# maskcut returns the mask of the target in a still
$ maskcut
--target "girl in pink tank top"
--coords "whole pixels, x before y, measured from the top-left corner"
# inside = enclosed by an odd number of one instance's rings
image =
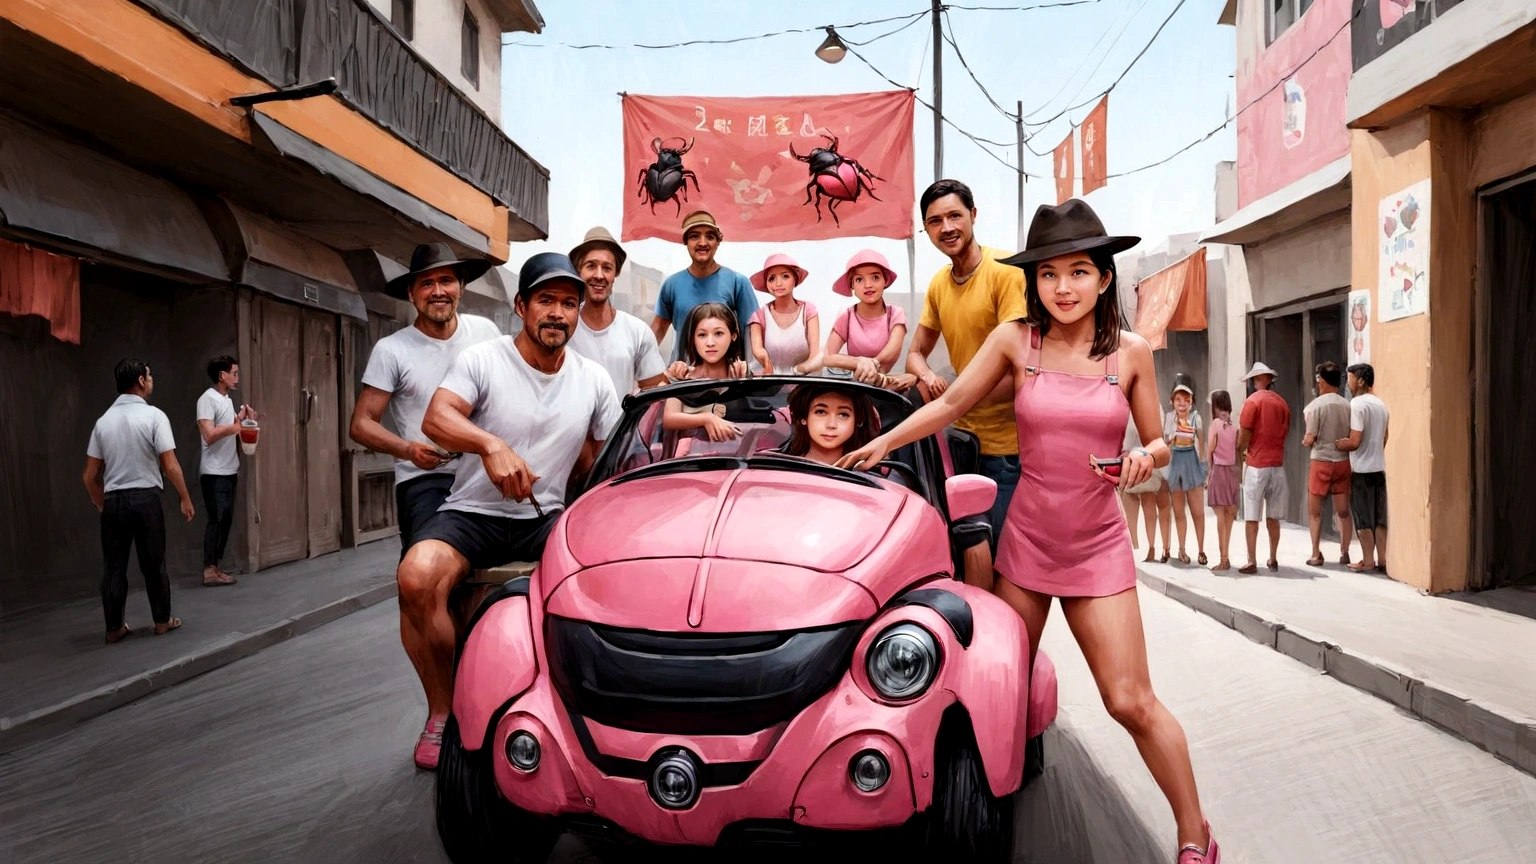
[[[1040,206],[1031,225],[1026,250],[1001,262],[1025,269],[1026,320],[1005,322],[993,330],[974,359],[942,395],[837,464],[846,467],[873,467],[891,451],[944,429],[1012,376],[1022,475],[1000,534],[994,591],[1024,619],[1033,654],[1056,596],[1112,716],[1132,735],[1175,812],[1178,841],[1177,864],[1218,864],[1220,853],[1202,813],[1183,729],[1152,692],[1130,538],[1116,495],[1117,485],[1135,486],[1169,463],[1150,345],[1134,333],[1122,332],[1113,255],[1137,244],[1140,238],[1108,236],[1092,208],[1077,198],[1058,206]],[[1121,452],[1127,422],[1133,418],[1143,445]],[[1119,457],[1106,469],[1099,459]]]
[[[890,371],[899,360],[907,327],[906,310],[886,302],[883,297],[885,291],[897,278],[884,256],[874,250],[864,249],[854,254],[846,264],[844,274],[833,284],[833,291],[841,295],[855,297],[858,301],[835,319],[820,361],[839,378],[845,376],[901,392],[916,384],[916,377],[909,374],[891,375]]]

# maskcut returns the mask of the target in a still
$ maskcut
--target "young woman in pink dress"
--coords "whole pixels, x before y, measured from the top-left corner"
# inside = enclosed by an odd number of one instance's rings
[[[1176,864],[1218,864],[1219,852],[1201,808],[1184,731],[1153,693],[1137,594],[1135,564],[1125,519],[1116,499],[1116,485],[1136,486],[1169,461],[1151,349],[1142,337],[1122,331],[1112,255],[1138,244],[1139,238],[1109,236],[1087,203],[1073,198],[1058,207],[1041,206],[1031,223],[1026,250],[1002,261],[1025,269],[1026,320],[1000,323],[962,374],[945,392],[890,431],[839,461],[842,467],[872,467],[893,450],[943,429],[1011,378],[1020,447],[1021,479],[1001,532],[994,591],[1022,615],[1035,651],[1054,596],[1058,599],[1111,715],[1129,732],[1175,814],[1179,847]],[[1133,419],[1143,445],[1120,453],[1128,419]],[[1118,455],[1123,464],[1107,473],[1093,459]]]

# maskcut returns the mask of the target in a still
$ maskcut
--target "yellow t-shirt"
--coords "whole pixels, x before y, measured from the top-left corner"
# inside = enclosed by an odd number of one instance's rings
[[[982,247],[982,264],[964,285],[956,285],[948,265],[936,273],[928,288],[920,325],[939,332],[945,343],[951,363],[958,374],[966,368],[993,329],[1000,323],[1025,317],[1023,269],[998,262],[999,250]],[[982,455],[1017,455],[1018,443],[1012,403],[999,404],[975,407],[956,423],[956,427],[977,435]]]

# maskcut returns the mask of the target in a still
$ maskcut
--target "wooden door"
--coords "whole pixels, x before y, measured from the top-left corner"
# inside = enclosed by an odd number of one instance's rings
[[[304,442],[304,493],[307,500],[307,555],[312,557],[340,550],[342,537],[341,474],[338,378],[338,342],[337,319],[335,315],[311,310],[303,310],[302,386],[300,390],[302,431]]]
[[[253,404],[260,413],[261,435],[256,455],[246,458],[256,485],[255,563],[259,569],[303,558],[308,550],[308,518],[305,488],[305,443],[302,422],[301,374],[303,310],[298,307],[258,296],[253,303],[255,366],[246,376]]]

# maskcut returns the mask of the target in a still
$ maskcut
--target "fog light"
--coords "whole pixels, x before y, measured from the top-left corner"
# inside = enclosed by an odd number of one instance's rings
[[[663,807],[679,810],[688,808],[695,802],[699,793],[699,785],[696,766],[693,759],[685,751],[677,751],[657,762],[649,784],[649,790],[654,800]]]
[[[865,750],[856,754],[850,762],[849,775],[852,782],[861,792],[870,793],[877,791],[887,783],[890,777],[890,766],[882,754],[873,750]]]
[[[510,763],[517,769],[524,772],[532,772],[537,768],[540,760],[540,746],[536,738],[530,733],[526,731],[517,731],[509,737],[506,747],[507,756]]]

